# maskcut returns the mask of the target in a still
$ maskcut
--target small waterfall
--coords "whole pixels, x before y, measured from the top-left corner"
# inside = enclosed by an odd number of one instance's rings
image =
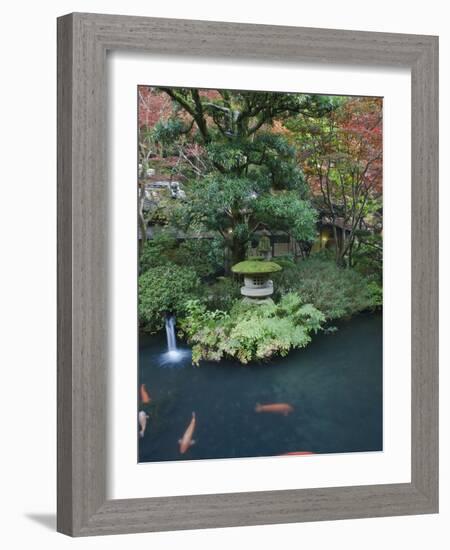
[[[177,348],[175,330],[175,320],[174,316],[167,316],[166,318],[165,325],[167,340],[168,352],[177,352]]]
[[[182,348],[180,350],[177,345],[175,328],[176,324],[174,315],[167,315],[165,319],[165,324],[167,344],[167,352],[161,354],[161,366],[171,366],[176,364],[180,366],[184,365],[184,360],[190,358],[190,351]]]

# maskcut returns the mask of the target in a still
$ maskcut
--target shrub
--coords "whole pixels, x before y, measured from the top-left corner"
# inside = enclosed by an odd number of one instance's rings
[[[224,263],[224,252],[223,241],[218,239],[190,239],[181,243],[175,255],[175,261],[178,265],[189,266],[197,272],[198,276],[203,278],[208,277],[222,270]]]
[[[286,269],[290,269],[295,268],[297,264],[296,264],[294,259],[292,255],[285,255],[283,256],[276,256],[278,257],[272,259],[272,262],[273,261],[279,265],[283,270]]]
[[[230,311],[236,301],[241,298],[239,282],[229,277],[219,277],[215,283],[204,288],[204,299],[207,309],[214,311],[215,310],[221,310],[226,312]]]
[[[150,269],[160,266],[165,265],[170,262],[174,262],[176,251],[178,244],[174,235],[166,231],[162,231],[154,235],[153,239],[147,241],[141,254],[139,259],[140,267],[140,273],[143,273]]]
[[[140,273],[143,273],[149,269],[170,263],[194,269],[199,277],[205,278],[219,271],[223,268],[224,260],[224,252],[222,243],[216,239],[189,239],[180,243],[173,234],[167,231],[161,231],[154,236],[154,238],[146,242],[144,249],[140,257]]]
[[[372,281],[376,281],[381,287],[382,283],[383,253],[382,240],[382,236],[378,234],[369,234],[360,240],[355,247],[352,256],[355,270]]]
[[[185,305],[187,301],[191,300],[199,295],[200,282],[194,270],[187,268],[183,268],[173,264],[167,264],[149,269],[139,277],[139,302],[138,307],[140,324],[143,329],[150,332],[155,332],[163,328],[165,316],[169,313],[179,315],[185,312]]]
[[[254,361],[266,360],[275,355],[285,356],[290,349],[305,347],[311,340],[310,332],[318,332],[325,319],[323,314],[310,304],[303,304],[298,294],[290,293],[282,298],[277,306],[272,300],[256,305],[240,301],[235,304],[229,313],[220,310],[210,311],[198,301],[191,301],[186,304],[187,315],[179,323],[180,330],[192,346],[192,362],[198,365],[200,360],[218,361],[225,357],[233,358],[244,364]]]
[[[273,275],[274,289],[278,297],[290,292],[297,292],[305,303],[311,303],[324,314],[327,320],[334,320],[348,317],[361,311],[381,305],[380,298],[370,285],[368,280],[352,269],[339,267],[331,260],[312,257],[289,268],[285,266],[282,272]]]
[[[371,299],[373,306],[377,307],[381,307],[383,302],[383,292],[382,285],[378,283],[379,282],[375,280],[371,280],[368,284],[368,288]]]

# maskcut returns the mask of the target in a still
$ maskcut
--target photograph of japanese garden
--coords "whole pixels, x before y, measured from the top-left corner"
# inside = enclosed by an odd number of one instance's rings
[[[138,253],[138,385],[137,432],[138,462],[280,456],[280,465],[298,455],[299,465],[319,454],[383,451],[383,341],[382,337],[383,239],[383,98],[376,97],[142,86],[137,88],[138,116],[137,241]]]

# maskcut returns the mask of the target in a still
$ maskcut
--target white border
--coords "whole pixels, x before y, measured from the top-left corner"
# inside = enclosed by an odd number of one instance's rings
[[[186,59],[179,61],[172,58],[116,52],[108,55],[109,86],[109,139],[108,146],[112,220],[110,228],[111,258],[110,328],[112,336],[109,353],[111,364],[108,392],[109,431],[108,436],[108,498],[130,498],[355,485],[410,482],[411,383],[410,240],[411,229],[410,210],[411,184],[410,163],[410,72],[405,70],[352,68],[309,64],[279,64],[256,62]],[[235,459],[137,464],[136,438],[137,338],[136,331],[137,289],[136,208],[137,84],[214,88],[254,89],[346,95],[375,95],[384,97],[384,374],[384,452],[320,455],[305,457]]]

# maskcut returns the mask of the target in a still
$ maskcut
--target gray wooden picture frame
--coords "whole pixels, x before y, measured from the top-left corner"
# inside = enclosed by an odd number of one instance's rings
[[[283,523],[365,517],[436,513],[438,508],[438,37],[380,33],[75,13],[58,18],[58,430],[57,530],[75,536]],[[106,454],[107,410],[106,395],[108,356],[107,256],[108,252],[108,188],[105,138],[107,92],[106,55],[109,50],[131,50],[153,54],[228,57],[290,62],[309,62],[410,68],[412,76],[412,373],[412,478],[410,483],[118,500],[107,500],[107,458]]]

